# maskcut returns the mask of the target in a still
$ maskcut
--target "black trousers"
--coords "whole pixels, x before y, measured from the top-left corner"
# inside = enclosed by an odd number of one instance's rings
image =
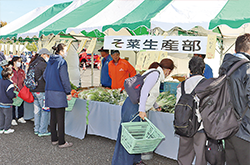
[[[50,121],[51,139],[52,142],[59,141],[59,145],[65,144],[65,108],[50,108],[50,112],[51,116]],[[57,125],[58,127],[58,132],[57,129]]]
[[[249,157],[250,151],[250,142],[244,140],[235,136],[234,136],[229,139],[225,140],[225,145],[226,157],[226,161],[227,165],[249,165],[250,163],[250,155]]]

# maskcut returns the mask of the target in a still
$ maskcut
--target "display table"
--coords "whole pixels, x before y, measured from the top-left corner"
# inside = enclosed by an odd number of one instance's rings
[[[154,111],[150,111],[149,114],[149,119],[165,136],[165,138],[156,149],[155,152],[156,153],[163,156],[176,160],[177,160],[177,156],[179,144],[179,140],[178,136],[174,134],[173,119],[174,121],[174,114],[167,113]]]
[[[121,119],[121,106],[117,105],[112,105],[108,103],[93,101],[89,101],[89,110],[90,112],[88,118],[89,120],[88,129],[87,133],[104,137],[114,140],[116,140],[119,127]]]
[[[89,101],[89,111],[88,120],[89,120],[87,133],[90,134],[105,137],[114,140],[116,140],[121,118],[121,106],[117,105],[112,105],[108,103],[93,101]],[[174,114],[160,112],[154,111],[150,111],[148,117],[151,122],[155,124],[161,131],[166,137],[155,150],[155,153],[176,160],[177,158],[179,140],[178,136],[174,134],[173,122],[174,118]],[[65,132],[66,134],[80,139],[84,139],[86,130],[87,101],[82,99],[77,99],[72,111],[66,111],[65,118]],[[24,105],[24,116],[25,120],[33,118],[34,115],[33,110],[33,104],[29,104],[25,102]]]
[[[30,119],[34,118],[34,104],[33,103],[29,103],[25,102],[23,103],[24,109],[24,114],[23,118],[26,120],[30,120]]]
[[[81,99],[77,99],[73,108],[72,111],[66,111],[65,114],[65,134],[81,139],[82,139],[85,137],[86,129],[86,113],[87,115],[86,106],[86,102],[88,101]],[[25,120],[29,120],[33,118],[34,116],[34,108],[33,103],[30,103],[24,102],[24,118]]]
[[[66,111],[65,116],[65,132],[66,134],[80,139],[84,139],[85,138],[86,128],[86,115],[87,113],[86,109],[86,105],[87,101],[82,99],[77,99],[73,108],[72,111]]]

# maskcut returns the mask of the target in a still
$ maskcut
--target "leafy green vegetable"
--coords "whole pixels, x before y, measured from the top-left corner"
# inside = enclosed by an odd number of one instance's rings
[[[102,102],[106,102],[112,104],[120,105],[120,101],[121,102],[123,103],[127,96],[126,92],[120,93],[120,91],[116,89],[107,89],[99,87],[100,88],[95,88],[81,91],[78,95],[78,97],[84,99],[89,100]]]
[[[78,87],[77,87],[73,84],[70,82],[71,86],[71,89],[77,90]]]
[[[161,92],[156,101],[158,105],[162,107],[162,112],[165,112],[174,113],[174,106],[175,108],[176,99],[175,95],[174,95],[169,92]]]

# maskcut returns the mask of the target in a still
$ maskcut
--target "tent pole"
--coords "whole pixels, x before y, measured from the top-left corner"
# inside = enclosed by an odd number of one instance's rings
[[[223,40],[221,38],[220,43],[220,47],[219,45],[220,53],[220,66],[222,63],[223,51],[224,49],[223,44]]]
[[[92,51],[91,58],[91,86],[93,86],[93,74],[94,62],[93,53]]]
[[[224,55],[236,44],[234,43],[222,54]]]
[[[137,64],[137,56],[139,51],[134,51],[135,55],[135,64]]]

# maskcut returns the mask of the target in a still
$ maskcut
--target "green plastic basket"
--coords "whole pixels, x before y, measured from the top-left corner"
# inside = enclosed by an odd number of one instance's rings
[[[149,119],[145,118],[147,122],[131,122],[133,121],[123,123],[121,124],[122,126],[121,143],[125,149],[126,149],[129,154],[134,154],[145,153],[154,151],[161,141],[161,140],[165,138],[165,136]]]
[[[17,95],[15,96],[17,97],[13,98],[13,106],[21,106],[22,102],[23,104],[23,98],[22,100],[19,96],[18,98],[18,92],[16,91],[13,92]]]

